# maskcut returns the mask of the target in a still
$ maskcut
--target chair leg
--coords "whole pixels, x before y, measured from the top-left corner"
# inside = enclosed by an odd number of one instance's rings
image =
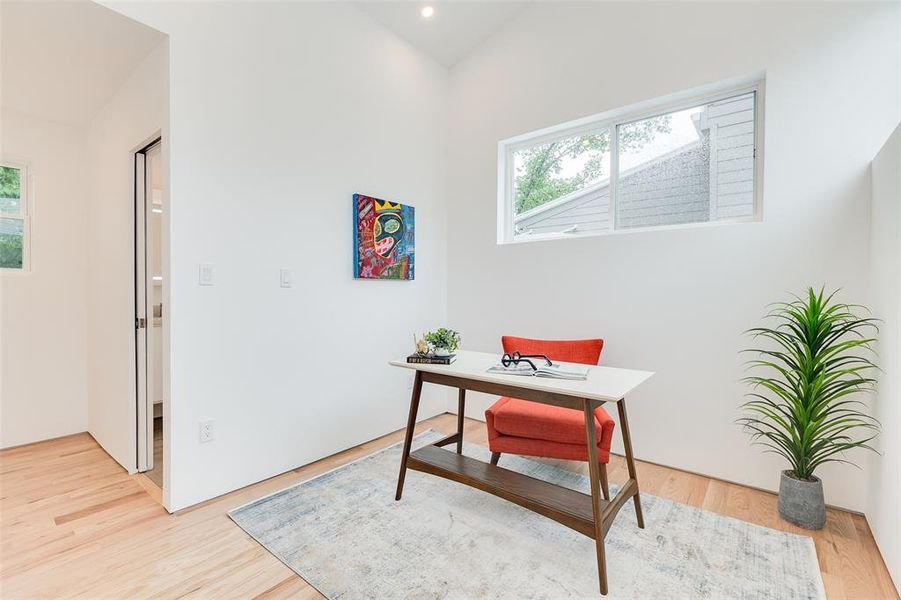
[[[603,496],[604,500],[610,501],[610,494],[609,489],[607,469],[607,465],[603,463],[600,464],[600,481],[601,489]]]
[[[498,452],[492,452],[491,458],[490,460],[491,464],[496,466],[502,453]]]

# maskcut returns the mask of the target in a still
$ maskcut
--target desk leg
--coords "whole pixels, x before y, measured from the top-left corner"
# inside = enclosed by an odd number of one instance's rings
[[[637,521],[639,528],[644,528],[644,523],[640,500],[640,495],[633,455],[631,440],[626,411],[625,402],[624,398],[617,403],[619,417],[621,426],[628,471],[630,478],[635,481],[636,488],[636,492],[633,497]]]
[[[422,386],[422,376],[421,371],[417,370],[415,377],[411,399],[407,425],[402,453],[401,461],[396,494],[396,500],[400,500],[402,495],[407,463],[411,448],[412,440],[414,432],[420,399]]]
[[[594,524],[594,536],[596,548],[600,593],[606,595],[608,591],[604,536],[602,520],[600,482],[600,473],[595,426],[594,410],[590,401],[583,401],[587,442],[588,459]]]
[[[460,388],[458,395],[458,404],[457,427],[457,432],[459,436],[457,442],[457,453],[462,455],[463,443],[464,413],[465,409],[465,391],[467,390]]]

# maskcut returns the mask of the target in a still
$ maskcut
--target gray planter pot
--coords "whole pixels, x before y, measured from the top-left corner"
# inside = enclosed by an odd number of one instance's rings
[[[826,515],[822,481],[814,476],[814,481],[805,481],[797,479],[789,475],[790,471],[782,471],[781,477],[778,501],[779,514],[788,522],[807,529],[820,529],[825,525]]]

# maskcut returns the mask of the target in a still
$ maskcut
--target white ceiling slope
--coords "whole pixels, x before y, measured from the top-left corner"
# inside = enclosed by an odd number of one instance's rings
[[[431,56],[446,67],[451,67],[482,42],[489,37],[527,6],[529,2],[452,0],[436,1],[423,0],[415,1],[373,1],[354,2],[357,8],[415,47]],[[422,18],[420,11],[426,4],[434,7],[434,15],[428,19]]]
[[[164,34],[87,0],[71,0],[52,2],[3,0],[0,4],[0,66],[2,107],[53,121],[80,126],[91,120],[124,82],[133,69],[165,38]]]

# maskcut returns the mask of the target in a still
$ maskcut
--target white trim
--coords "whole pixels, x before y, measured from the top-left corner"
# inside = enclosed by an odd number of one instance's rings
[[[150,382],[152,378],[151,353],[149,349],[149,326],[152,316],[148,315],[147,304],[148,291],[147,286],[147,256],[148,252],[147,241],[148,210],[147,193],[148,150],[134,154],[134,251],[135,321],[132,325],[135,331],[136,423],[136,472],[145,472],[153,468],[153,427]],[[136,321],[144,318],[145,326],[138,329]]]
[[[616,192],[618,161],[618,127],[633,122],[702,105],[747,93],[754,93],[755,156],[754,161],[754,209],[752,218],[718,220],[716,224],[724,224],[762,220],[762,197],[763,113],[764,73],[733,78],[629,105],[502,140],[498,144],[498,205],[497,244],[533,241],[539,239],[558,239],[561,235],[567,238],[603,235],[620,231],[616,227]],[[516,235],[514,227],[514,152],[521,149],[607,128],[609,133],[610,171],[609,175],[611,230],[583,233]],[[709,222],[699,222],[686,224],[632,228],[624,231],[650,231],[699,226]]]
[[[549,241],[565,239],[599,237],[681,230],[699,228],[708,228],[737,225],[754,225],[762,222],[752,217],[724,219],[716,221],[709,221],[640,227],[627,228],[602,231],[576,232],[566,233],[558,232],[530,234],[524,234],[508,242],[504,242],[500,245],[520,244],[541,241]]]
[[[609,126],[609,135],[611,140],[609,145],[610,153],[610,175],[608,179],[609,183],[608,204],[609,227],[607,231],[616,231],[616,204],[615,200],[617,188],[618,176],[614,177],[614,173],[618,173],[619,167],[618,156],[619,152],[618,125],[611,122]]]

